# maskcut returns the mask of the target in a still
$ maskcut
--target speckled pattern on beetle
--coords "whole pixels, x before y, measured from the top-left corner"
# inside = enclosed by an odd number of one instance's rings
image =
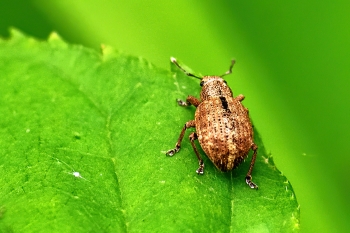
[[[172,62],[187,75],[196,78],[201,79],[200,85],[202,88],[200,95],[200,100],[193,96],[188,96],[186,101],[176,100],[180,106],[188,106],[192,105],[196,107],[195,119],[189,121],[184,125],[174,149],[169,150],[165,153],[171,157],[180,150],[182,140],[187,128],[194,127],[197,131],[190,134],[189,139],[195,153],[199,162],[199,167],[196,172],[199,174],[204,174],[204,164],[194,142],[197,138],[203,150],[218,169],[224,172],[229,171],[237,167],[248,155],[251,148],[253,152],[251,163],[245,179],[250,188],[257,189],[257,185],[253,183],[251,174],[253,169],[257,154],[257,146],[253,140],[253,129],[248,110],[241,104],[245,96],[241,95],[234,97],[230,88],[222,77],[225,75],[232,73],[232,69],[235,62],[233,59],[229,70],[224,74],[220,76],[208,76],[198,77],[184,70],[177,62],[175,58],[171,58]]]

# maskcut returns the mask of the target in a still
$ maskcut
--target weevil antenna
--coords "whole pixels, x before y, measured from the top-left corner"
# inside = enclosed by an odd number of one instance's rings
[[[223,77],[224,76],[232,73],[232,69],[235,63],[235,60],[232,60],[231,63],[230,67],[228,71],[219,77]]]
[[[193,74],[188,72],[180,66],[177,62],[176,58],[172,57],[170,59],[172,63],[173,63],[180,69],[188,76],[194,77],[198,79],[203,79],[200,77],[196,76]]]

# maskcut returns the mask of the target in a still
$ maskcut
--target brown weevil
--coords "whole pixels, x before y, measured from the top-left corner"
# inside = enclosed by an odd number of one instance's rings
[[[251,148],[253,152],[252,158],[248,172],[245,179],[250,188],[258,189],[257,185],[253,183],[251,174],[253,169],[257,154],[257,146],[253,140],[253,130],[251,121],[249,117],[248,109],[243,106],[241,102],[245,98],[242,94],[233,98],[233,94],[223,77],[228,74],[231,74],[235,60],[233,60],[229,69],[226,73],[220,76],[207,76],[199,77],[188,72],[179,65],[174,57],[170,60],[188,76],[194,77],[201,80],[200,85],[202,87],[200,95],[200,100],[193,96],[189,95],[185,101],[177,100],[177,103],[181,106],[188,106],[192,105],[196,107],[195,119],[187,122],[183,127],[174,149],[169,150],[165,153],[171,157],[180,150],[181,145],[186,129],[193,127],[197,130],[189,135],[190,142],[197,157],[199,162],[199,168],[195,171],[199,174],[204,174],[204,163],[200,155],[194,142],[197,138],[203,150],[218,169],[224,172],[229,171],[237,167],[248,155]]]

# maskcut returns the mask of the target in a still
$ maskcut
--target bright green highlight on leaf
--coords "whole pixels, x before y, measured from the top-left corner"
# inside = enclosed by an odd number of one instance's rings
[[[244,178],[249,165],[248,161],[232,172],[222,173],[203,155],[206,164],[204,176],[198,176],[195,171],[198,165],[196,157],[186,136],[180,152],[170,159],[163,153],[174,146],[183,124],[194,117],[194,108],[181,108],[176,105],[175,98],[185,98],[189,94],[198,96],[200,90],[199,81],[186,76],[176,69],[175,73],[159,69],[142,59],[119,54],[108,46],[102,46],[102,53],[80,46],[67,44],[53,33],[47,42],[38,41],[13,30],[10,41],[0,40],[0,177],[0,232],[290,232],[299,230],[299,207],[291,186],[286,178],[277,170],[270,155],[266,153],[259,135],[255,132],[255,140],[259,147],[257,159],[252,178],[259,186],[259,190],[251,190],[245,183]]]

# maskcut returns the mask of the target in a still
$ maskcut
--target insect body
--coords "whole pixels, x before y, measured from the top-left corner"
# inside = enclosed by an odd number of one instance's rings
[[[247,109],[240,102],[245,98],[242,94],[234,98],[231,90],[222,76],[232,73],[232,69],[235,62],[233,59],[229,69],[224,75],[218,76],[210,76],[198,77],[184,70],[177,62],[175,58],[171,58],[171,61],[183,71],[186,75],[201,79],[200,85],[202,88],[200,95],[200,100],[193,96],[188,96],[186,101],[176,100],[180,106],[186,106],[193,105],[197,108],[195,114],[195,119],[189,121],[184,125],[174,149],[165,152],[168,156],[172,156],[180,150],[182,140],[186,130],[191,127],[195,127],[196,131],[190,134],[189,139],[199,162],[199,167],[196,172],[199,174],[204,174],[204,164],[194,142],[197,138],[203,150],[218,169],[224,172],[229,171],[237,167],[248,155],[251,148],[253,150],[253,154],[249,169],[246,178],[246,183],[252,188],[259,188],[252,181],[251,175],[255,161],[258,147],[253,141],[253,131],[252,126]]]

